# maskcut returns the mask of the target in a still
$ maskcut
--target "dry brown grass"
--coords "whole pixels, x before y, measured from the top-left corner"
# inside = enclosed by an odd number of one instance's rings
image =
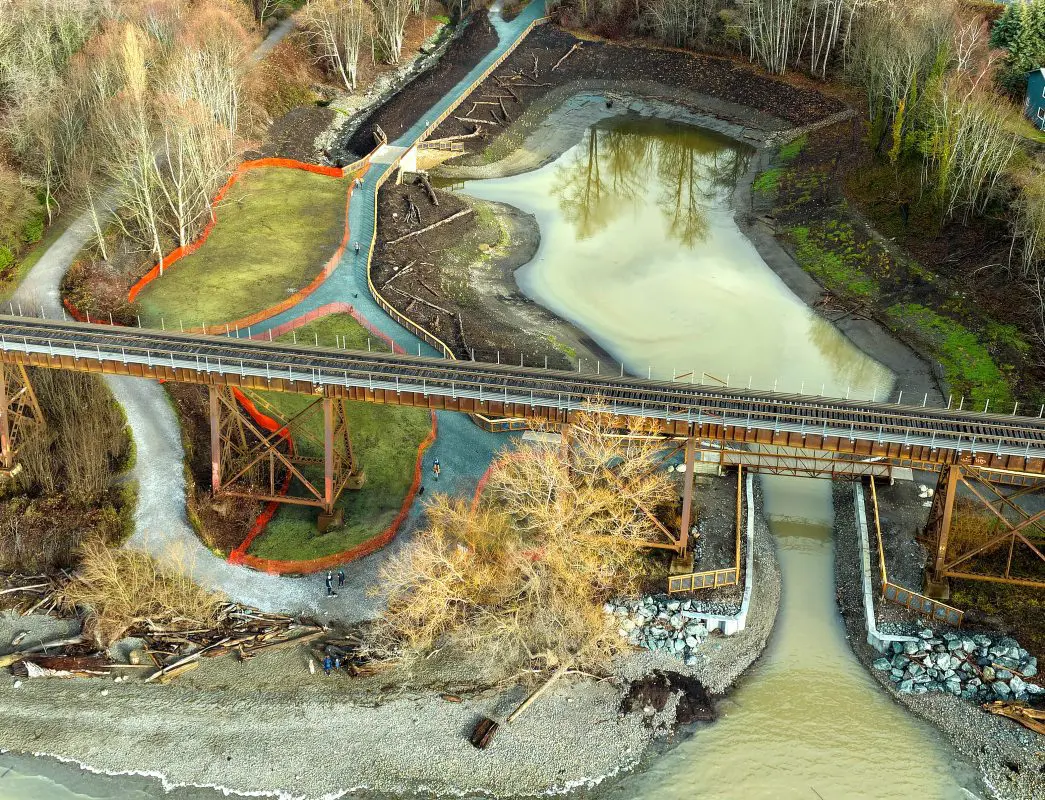
[[[100,377],[91,374],[42,369],[29,371],[29,378],[47,422],[45,427],[36,429],[19,451],[19,460],[23,468],[18,477],[18,485],[24,493],[36,496],[62,495],[74,504],[85,507],[96,503],[109,489],[113,478],[124,466],[129,453],[130,441],[125,429],[125,417]]]
[[[652,438],[627,439],[607,435],[611,420],[590,413],[571,429],[568,457],[558,442],[524,442],[508,449],[496,460],[479,507],[441,495],[433,500],[428,513],[428,526],[409,547],[382,570],[382,586],[390,587],[387,612],[374,630],[376,642],[410,660],[447,646],[478,656],[492,674],[510,674],[539,657],[551,662],[572,659],[584,669],[601,670],[622,644],[601,607],[607,599],[635,593],[646,572],[649,558],[638,543],[657,538],[655,526],[635,503],[661,510],[678,498],[659,461],[660,441]],[[649,433],[639,422],[632,432]]]
[[[48,425],[35,431],[20,449],[18,461],[22,469],[15,479],[0,484],[0,570],[38,572],[75,567],[78,549],[85,539],[95,537],[110,543],[118,542],[129,527],[134,501],[134,484],[115,480],[128,465],[131,449],[123,414],[98,376],[49,370],[29,370],[29,375]]]
[[[948,542],[948,558],[953,559],[965,555],[988,541],[994,534],[999,523],[994,517],[983,511],[981,505],[968,498],[958,496],[955,500]]]
[[[73,579],[64,589],[64,600],[68,606],[89,609],[89,625],[99,642],[104,645],[120,638],[137,627],[149,623],[166,630],[188,630],[213,627],[217,621],[217,613],[226,599],[223,595],[203,589],[191,580],[191,564],[178,554],[172,553],[164,565],[145,553],[109,547],[103,540],[91,539],[82,547],[80,567]]]

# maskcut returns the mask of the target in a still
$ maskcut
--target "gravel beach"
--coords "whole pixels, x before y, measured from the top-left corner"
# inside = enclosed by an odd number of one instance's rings
[[[696,677],[712,694],[721,695],[759,657],[771,633],[780,595],[780,579],[773,545],[761,513],[761,494],[756,491],[755,578],[747,628],[733,637],[709,636],[698,649],[700,664],[689,667],[670,655],[637,650],[619,658],[609,681],[571,675],[510,726],[502,729],[485,752],[474,749],[466,738],[482,715],[502,719],[530,690],[525,685],[473,689],[477,676],[455,672],[453,667],[433,663],[430,674],[406,676],[387,673],[364,679],[309,674],[307,652],[302,647],[240,663],[229,657],[202,662],[199,669],[166,686],[96,679],[33,679],[19,683],[6,673],[0,679],[0,749],[68,757],[101,772],[141,772],[162,775],[168,784],[224,787],[239,793],[261,792],[310,797],[330,796],[348,788],[395,794],[526,796],[592,785],[640,763],[655,740],[674,730],[676,697],[659,713],[621,713],[621,700],[631,683],[658,671]],[[0,653],[19,630],[39,640],[67,633],[64,625],[48,618],[0,616]],[[442,698],[447,690],[459,695],[462,703]]]

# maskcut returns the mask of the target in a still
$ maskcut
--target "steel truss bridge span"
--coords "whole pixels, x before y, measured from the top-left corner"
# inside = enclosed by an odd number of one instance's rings
[[[664,435],[790,447],[880,458],[912,465],[962,464],[1031,475],[1045,475],[1045,421],[1040,419],[776,393],[714,388],[684,383],[576,373],[383,353],[370,353],[82,323],[0,316],[0,359],[5,363],[257,390],[278,391],[534,420],[562,424],[581,411],[593,409],[655,421]]]

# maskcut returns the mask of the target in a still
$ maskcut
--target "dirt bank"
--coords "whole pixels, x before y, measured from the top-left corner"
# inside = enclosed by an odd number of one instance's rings
[[[731,106],[748,119],[767,118],[767,124],[791,127],[816,121],[843,109],[841,103],[806,86],[801,79],[787,81],[768,77],[751,66],[742,62],[679,51],[600,41],[581,41],[568,32],[550,23],[536,29],[492,75],[478,87],[439,128],[431,138],[468,134],[480,128],[484,135],[469,149],[477,151],[485,147],[484,139],[496,137],[533,104],[562,87],[580,81],[603,81],[615,87],[648,86],[656,92],[666,87],[711,99],[715,103]],[[555,64],[570,53],[554,70]]]
[[[835,526],[835,569],[839,607],[853,651],[872,677],[899,703],[940,729],[959,753],[974,764],[996,796],[1005,800],[1042,800],[1045,796],[1045,759],[1042,755],[1041,738],[1012,721],[989,715],[968,701],[943,693],[930,693],[919,695],[900,693],[884,672],[873,669],[870,664],[881,655],[867,644],[852,484],[839,482],[834,484]]]
[[[541,237],[534,217],[506,204],[487,202],[436,189],[439,205],[435,207],[421,185],[384,185],[379,196],[380,233],[372,267],[375,284],[396,307],[449,344],[460,358],[537,366],[570,369],[580,360],[593,367],[599,359],[605,364],[612,362],[611,357],[580,330],[539,306],[520,292],[513,272],[533,258]],[[423,226],[464,213],[458,220],[427,233],[393,244],[389,243]],[[410,202],[418,209],[411,217]]]
[[[434,66],[428,68],[368,115],[331,145],[330,152],[333,159],[347,163],[370,152],[375,144],[374,133],[378,125],[390,139],[394,140],[419,119],[422,113],[460,81],[497,43],[497,35],[489,21],[486,10],[479,10],[468,18],[463,32],[454,39],[445,53]]]

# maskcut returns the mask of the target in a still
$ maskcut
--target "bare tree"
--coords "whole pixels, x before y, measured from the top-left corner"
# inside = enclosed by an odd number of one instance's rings
[[[358,60],[363,45],[371,35],[372,25],[372,14],[370,8],[361,0],[312,0],[305,8],[304,16],[313,48],[318,55],[321,62],[329,66],[338,76],[348,90],[354,90],[357,82]]]
[[[405,26],[409,15],[411,0],[371,0],[373,10],[375,37],[383,60],[391,64],[396,64],[400,62],[403,44]]]
[[[676,492],[658,461],[662,442],[645,423],[633,420],[621,437],[611,417],[588,413],[571,426],[566,448],[557,442],[522,443],[503,453],[495,462],[479,507],[442,497],[435,498],[428,511],[429,527],[383,569],[382,585],[391,587],[387,612],[374,631],[378,646],[406,657],[422,657],[438,646],[451,646],[478,655],[498,672],[509,673],[541,656],[551,662],[571,661],[598,670],[622,645],[601,607],[607,599],[636,592],[646,566],[640,545],[657,534],[655,525],[641,508],[653,513],[678,501]]]

